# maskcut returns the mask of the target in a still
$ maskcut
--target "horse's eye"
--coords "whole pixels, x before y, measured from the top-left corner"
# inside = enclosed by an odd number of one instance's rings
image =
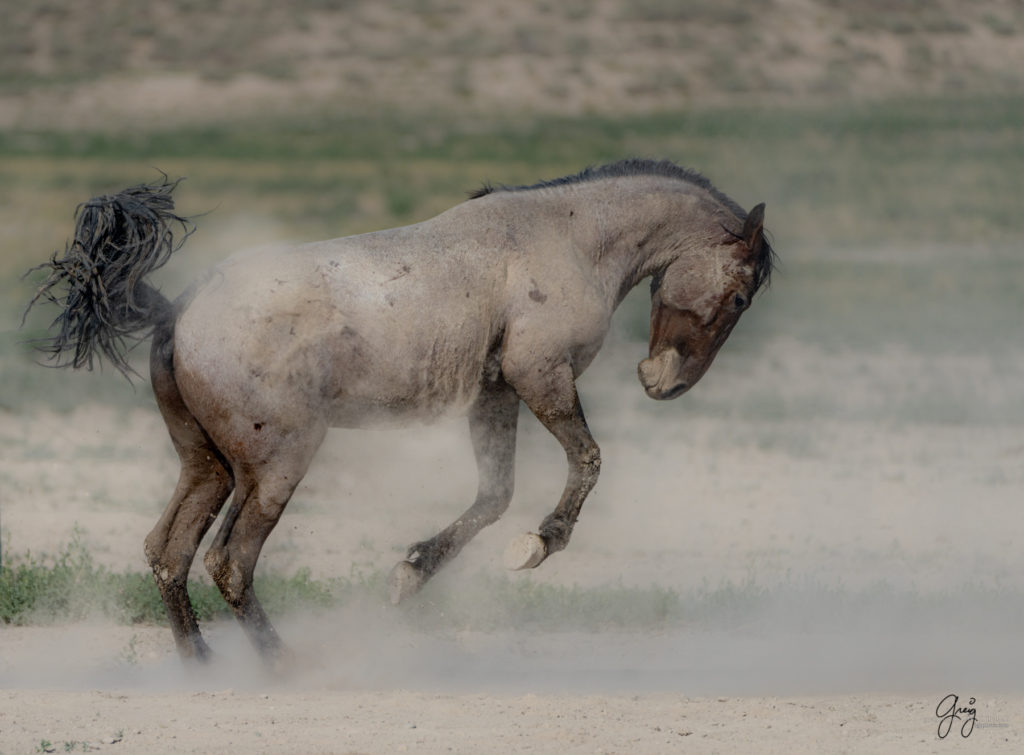
[[[736,309],[741,310],[747,307],[747,299],[743,295],[737,294],[734,299],[734,305]]]

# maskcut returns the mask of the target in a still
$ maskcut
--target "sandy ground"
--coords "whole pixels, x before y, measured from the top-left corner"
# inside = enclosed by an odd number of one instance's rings
[[[65,736],[112,752],[300,752],[323,753],[465,752],[659,753],[672,752],[869,752],[879,753],[938,752],[962,745],[983,752],[1019,752],[1020,738],[1006,727],[976,728],[963,743],[957,726],[946,741],[937,739],[932,704],[890,695],[801,698],[735,698],[695,699],[680,695],[564,695],[444,694],[401,691],[382,693],[341,691],[245,693],[222,690],[185,693],[138,693],[110,691],[60,692],[0,692],[4,710],[0,713],[11,752],[33,751],[40,730],[50,733],[61,752]],[[993,715],[1006,719],[1019,709],[1020,698],[987,703]]]
[[[1020,407],[1022,355],[1007,352],[989,360],[891,349],[847,353],[779,338],[761,351],[725,351],[695,393],[667,406],[645,401],[632,373],[643,346],[611,344],[581,384],[592,427],[604,450],[604,471],[568,549],[519,579],[580,586],[661,586],[687,595],[702,589],[726,599],[730,588],[750,583],[776,591],[768,605],[711,620],[632,631],[539,631],[513,625],[491,632],[442,623],[428,630],[381,598],[316,616],[284,616],[278,626],[298,655],[297,671],[284,678],[268,676],[232,623],[206,627],[220,662],[197,674],[179,666],[167,629],[87,623],[61,627],[0,628],[0,754],[37,751],[44,739],[58,751],[86,745],[114,752],[571,752],[940,752],[962,739],[963,715],[945,741],[938,737],[937,705],[950,693],[978,712],[965,746],[988,752],[1020,752],[1024,720],[1024,661],[1018,647],[1024,523],[1018,503],[1024,480],[1021,422],[1015,414],[999,417],[1000,406]],[[3,545],[12,552],[55,552],[77,527],[95,558],[116,569],[143,570],[141,543],[174,485],[176,461],[155,410],[84,405],[67,415],[41,410],[0,413]],[[434,532],[461,512],[476,483],[461,422],[438,428],[331,435],[265,550],[261,565],[282,573],[308,566],[318,578],[389,567],[408,543]],[[480,572],[500,574],[503,544],[539,521],[556,497],[565,472],[560,451],[534,421],[522,419],[516,500],[505,518],[479,536],[429,587],[437,595],[466,589]],[[956,423],[930,421],[926,398],[940,404],[970,385],[973,411]]]
[[[0,753],[38,752],[45,740],[59,753],[72,747],[113,752],[298,752],[351,753],[437,752],[645,753],[684,752],[947,752],[949,747],[966,746],[981,752],[1020,752],[1023,723],[1020,693],[975,693],[976,723],[971,731],[966,713],[954,722],[946,740],[939,739],[938,695],[924,692],[793,695],[688,695],[686,678],[679,678],[676,691],[643,691],[644,680],[618,680],[612,691],[591,679],[567,679],[559,670],[527,669],[514,684],[503,683],[484,660],[455,674],[463,680],[454,684],[439,666],[429,680],[423,675],[386,688],[323,675],[288,682],[243,673],[244,662],[219,671],[189,676],[170,654],[163,629],[79,625],[73,628],[4,630],[1,641],[6,666],[13,655],[34,657],[35,680],[7,675],[0,693]],[[143,658],[128,666],[113,655],[130,644]],[[104,668],[84,670],[99,653],[106,656]],[[66,661],[60,670],[46,660],[56,655]],[[222,628],[213,637],[223,640],[232,631]],[[603,644],[591,637],[591,650]]]

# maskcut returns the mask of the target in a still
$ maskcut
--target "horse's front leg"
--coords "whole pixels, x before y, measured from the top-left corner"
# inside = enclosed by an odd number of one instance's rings
[[[478,490],[475,502],[454,522],[432,538],[415,544],[409,548],[407,558],[396,565],[389,576],[390,599],[395,604],[418,591],[433,574],[456,555],[481,529],[497,520],[508,507],[513,495],[515,447],[519,397],[501,378],[486,384],[469,414],[469,425],[479,476]]]
[[[599,448],[588,428],[576,390],[570,364],[560,364],[546,372],[529,374],[515,381],[516,390],[533,413],[561,444],[566,453],[568,465],[568,477],[562,496],[553,512],[544,519],[537,533],[528,533],[515,538],[505,550],[504,560],[507,567],[514,570],[537,567],[548,555],[566,548],[584,501],[598,479],[601,461]]]

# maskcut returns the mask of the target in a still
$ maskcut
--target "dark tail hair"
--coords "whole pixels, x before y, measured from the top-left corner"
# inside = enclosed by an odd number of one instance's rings
[[[127,352],[148,335],[148,328],[172,313],[169,301],[143,279],[164,264],[196,228],[190,220],[175,214],[171,194],[182,179],[170,182],[165,174],[162,181],[128,188],[115,195],[95,197],[77,207],[74,239],[66,245],[63,258],[54,253],[50,261],[27,272],[46,269],[50,272],[26,308],[22,325],[33,305],[44,298],[62,309],[49,328],[56,333],[34,342],[54,366],[92,369],[97,352],[129,379],[135,372],[126,359]],[[185,235],[174,239],[178,229]]]

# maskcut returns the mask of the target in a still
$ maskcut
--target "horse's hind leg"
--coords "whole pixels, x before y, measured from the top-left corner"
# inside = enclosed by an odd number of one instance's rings
[[[265,660],[272,663],[278,661],[285,653],[284,646],[261,605],[253,589],[253,574],[262,546],[278,521],[295,488],[303,477],[314,452],[324,437],[324,428],[314,428],[303,438],[290,437],[276,445],[276,450],[258,460],[233,464],[237,477],[237,490],[214,541],[203,559],[207,569],[221,593],[254,646]],[[269,422],[261,428],[264,438],[273,429]]]
[[[232,474],[216,448],[185,406],[175,383],[171,366],[170,334],[167,330],[155,333],[151,362],[151,378],[158,404],[181,462],[181,470],[176,489],[162,516],[145,540],[145,551],[164,604],[179,654],[186,659],[207,660],[210,651],[202,637],[187,592],[187,580],[190,568],[201,540],[232,490],[234,484]]]
[[[163,515],[145,541],[145,551],[164,604],[179,654],[186,659],[206,660],[209,656],[209,649],[201,635],[187,591],[187,578],[197,549],[202,538],[230,493],[233,485],[230,473],[214,457],[205,462],[186,461],[186,454],[182,454],[182,468],[176,490]]]
[[[419,589],[438,569],[454,557],[481,529],[497,520],[508,507],[513,495],[515,447],[519,398],[505,382],[500,380],[486,385],[470,413],[469,424],[479,475],[478,491],[475,502],[461,517],[429,540],[417,543],[409,548],[407,559],[398,563],[389,576],[391,600],[396,604]]]

